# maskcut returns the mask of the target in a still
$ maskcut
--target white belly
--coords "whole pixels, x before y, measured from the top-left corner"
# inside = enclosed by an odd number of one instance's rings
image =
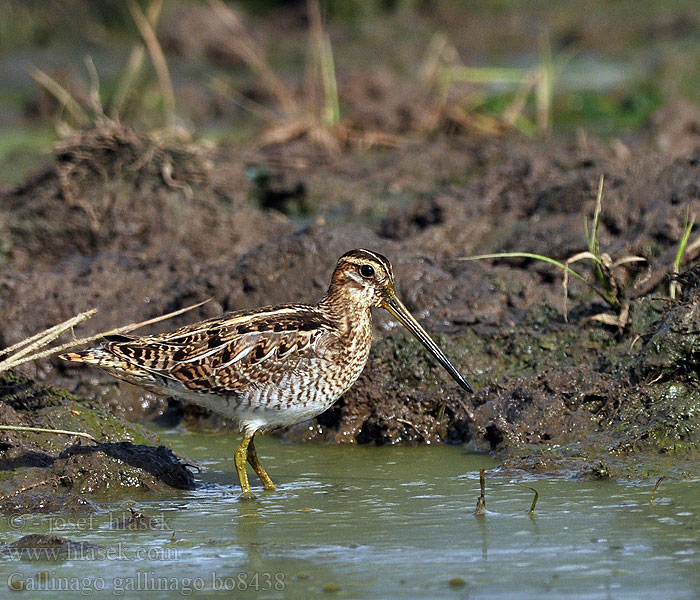
[[[302,422],[312,418],[326,410],[352,386],[362,371],[361,367],[339,374],[330,375],[323,380],[310,384],[306,383],[302,375],[286,374],[277,383],[252,387],[239,396],[224,396],[194,392],[178,384],[162,389],[164,393],[182,398],[209,409],[237,423],[241,431],[248,433],[256,431],[268,431]]]

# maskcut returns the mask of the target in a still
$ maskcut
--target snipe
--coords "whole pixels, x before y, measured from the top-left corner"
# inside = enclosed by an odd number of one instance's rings
[[[371,307],[383,307],[402,323],[430,352],[465,391],[472,392],[471,386],[395,295],[392,267],[384,255],[357,248],[341,256],[333,273],[329,290],[317,305],[289,304],[229,313],[184,327],[167,334],[134,337],[116,336],[106,338],[100,347],[62,355],[62,359],[93,364],[114,376],[158,393],[177,396],[204,406],[237,422],[244,436],[235,453],[235,463],[244,497],[252,497],[245,462],[250,463],[266,490],[274,490],[274,485],[257,456],[253,440],[255,434],[302,422],[326,410],[357,381],[367,361],[371,344]]]

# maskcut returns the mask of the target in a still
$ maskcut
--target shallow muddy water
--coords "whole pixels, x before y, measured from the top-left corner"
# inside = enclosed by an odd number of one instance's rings
[[[513,598],[694,598],[700,597],[700,500],[698,481],[665,479],[656,494],[654,506],[649,503],[652,482],[631,483],[597,482],[528,477],[526,481],[494,471],[487,472],[486,515],[477,517],[473,513],[479,492],[478,469],[498,467],[489,456],[471,454],[456,446],[391,447],[307,445],[286,444],[274,437],[262,438],[257,447],[278,489],[268,494],[257,488],[257,501],[237,501],[237,483],[232,456],[238,437],[226,434],[211,435],[176,432],[162,435],[177,453],[199,462],[198,489],[158,501],[140,500],[134,506],[156,522],[136,530],[114,529],[111,522],[128,514],[128,504],[100,504],[107,509],[92,516],[54,517],[44,515],[4,517],[1,538],[9,543],[28,533],[49,533],[98,544],[100,548],[85,548],[64,559],[32,561],[9,555],[2,561],[1,586],[23,587],[35,598],[37,590],[75,589],[85,595],[134,597],[171,598],[179,595],[231,597],[272,598]],[[527,515],[533,494],[520,483],[537,487],[540,496],[534,516]]]

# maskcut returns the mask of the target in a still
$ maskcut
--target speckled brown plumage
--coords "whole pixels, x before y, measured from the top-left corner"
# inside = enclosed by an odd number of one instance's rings
[[[238,422],[245,438],[236,452],[236,464],[244,495],[251,495],[244,463],[248,460],[259,475],[266,489],[275,488],[256,456],[253,441],[255,433],[297,423],[315,416],[333,404],[358,378],[367,360],[371,344],[371,306],[382,306],[396,316],[436,357],[465,390],[472,391],[468,383],[396,298],[391,266],[386,258],[374,252],[358,249],[347,253],[339,259],[327,293],[318,305],[288,304],[226,314],[161,335],[132,337],[116,336],[106,338],[100,347],[61,356],[67,360],[94,364],[114,376],[156,392],[186,398]]]

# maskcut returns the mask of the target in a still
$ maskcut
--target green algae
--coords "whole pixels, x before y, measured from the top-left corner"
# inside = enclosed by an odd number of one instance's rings
[[[0,474],[0,496],[1,500],[14,499],[26,492],[56,493],[91,494],[107,495],[112,498],[141,491],[164,491],[170,485],[187,485],[186,476],[177,476],[178,465],[176,460],[166,449],[154,446],[159,439],[138,424],[128,423],[113,414],[104,406],[57,388],[32,381],[16,373],[6,372],[0,376],[0,418],[7,424],[18,424],[88,433],[98,440],[99,445],[85,444],[82,439],[70,436],[31,432],[5,431],[0,434],[3,446]]]

